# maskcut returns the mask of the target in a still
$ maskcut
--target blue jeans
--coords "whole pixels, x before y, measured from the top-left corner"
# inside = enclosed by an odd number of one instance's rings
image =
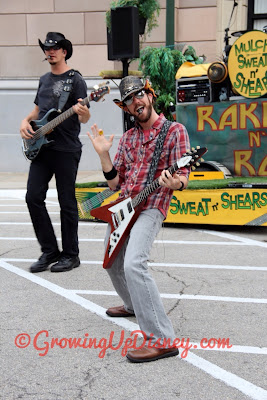
[[[172,324],[165,312],[159,292],[155,282],[149,272],[147,264],[153,243],[161,227],[164,218],[161,212],[156,209],[149,209],[141,212],[137,220],[131,230],[128,238],[113,264],[107,271],[112,281],[114,288],[123,301],[125,309],[129,312],[134,312],[141,330],[146,334],[147,340],[152,338],[151,342],[154,343],[158,340],[169,339],[173,341],[175,336]],[[108,226],[105,241],[105,248],[110,234],[110,226]]]

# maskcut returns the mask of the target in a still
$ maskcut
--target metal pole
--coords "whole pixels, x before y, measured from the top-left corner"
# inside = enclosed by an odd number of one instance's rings
[[[128,113],[122,111],[123,115],[123,132],[127,131],[130,127],[130,122]],[[123,69],[123,77],[129,76],[128,75],[129,63],[129,60],[127,59],[122,59]]]
[[[166,47],[169,46],[174,46],[174,12],[175,6],[174,8],[175,2],[175,0],[166,0]]]

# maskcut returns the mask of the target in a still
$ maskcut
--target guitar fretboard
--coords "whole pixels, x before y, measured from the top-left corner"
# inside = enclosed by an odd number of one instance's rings
[[[85,201],[81,203],[82,208],[87,212],[91,210],[96,207],[100,206],[103,201],[107,198],[117,192],[110,190],[112,189],[105,189],[104,191],[100,192],[91,198],[86,200]]]
[[[133,207],[135,208],[144,200],[154,191],[160,187],[159,180],[159,178],[157,178],[137,195],[137,196],[134,197],[132,201]],[[176,171],[179,169],[177,161],[175,164],[168,168],[168,172],[169,171],[171,175]]]
[[[65,120],[72,116],[75,112],[72,107],[60,114],[52,120],[50,121],[45,125],[39,128],[35,133],[34,137],[34,141],[38,140],[41,137],[47,134],[51,131],[57,126]],[[81,104],[84,105],[88,104],[90,100],[89,101],[89,97],[87,97],[81,101]]]

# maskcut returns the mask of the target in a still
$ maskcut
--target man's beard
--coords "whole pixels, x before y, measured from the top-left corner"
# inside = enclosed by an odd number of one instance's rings
[[[149,106],[147,108],[147,114],[144,118],[143,115],[145,113],[137,114],[139,115],[134,115],[136,121],[140,123],[144,123],[148,122],[151,116],[152,112],[152,104],[153,103],[149,102]]]

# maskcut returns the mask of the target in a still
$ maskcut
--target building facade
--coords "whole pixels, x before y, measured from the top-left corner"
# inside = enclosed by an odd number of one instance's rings
[[[43,42],[48,31],[60,31],[73,43],[73,55],[68,62],[69,66],[79,70],[85,78],[90,92],[101,81],[100,72],[104,70],[122,70],[122,61],[108,61],[107,34],[105,16],[110,4],[110,0],[101,0],[97,2],[90,0],[49,0],[45,2],[37,0],[0,0],[0,115],[1,119],[0,132],[0,170],[25,172],[28,168],[28,163],[22,156],[19,130],[20,122],[32,109],[39,76],[49,71],[47,63],[43,62],[44,56],[38,44],[39,37]],[[183,43],[194,47],[198,55],[205,55],[207,62],[221,60],[224,46],[225,29],[229,28],[230,45],[236,38],[230,36],[232,32],[246,30],[248,25],[248,5],[253,4],[253,24],[260,27],[265,21],[263,13],[267,15],[266,0],[238,0],[237,6],[233,7],[235,2],[231,0],[174,0],[174,43]],[[123,132],[121,110],[113,104],[112,99],[119,96],[117,85],[119,81],[110,81],[111,91],[106,100],[92,105],[92,117],[88,124],[82,127],[81,140],[85,146],[80,166],[80,170],[96,170],[100,168],[98,160],[93,154],[86,133],[92,123],[97,122],[106,132],[115,134],[114,153],[116,148],[116,144]],[[158,25],[146,39],[140,43],[141,48],[148,46],[164,46],[166,39],[166,0],[160,0],[161,9],[158,21]],[[137,69],[138,61],[134,61],[129,69]],[[257,19],[257,11],[261,14],[260,24]]]

